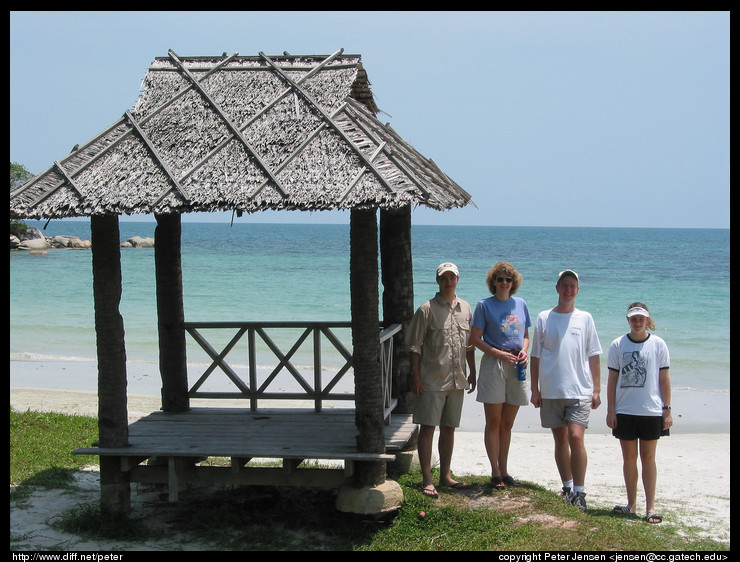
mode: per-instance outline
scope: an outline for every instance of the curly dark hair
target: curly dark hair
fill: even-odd
[[[515,294],[520,286],[522,281],[522,276],[510,262],[500,261],[491,267],[486,278],[486,283],[491,294],[495,296],[496,292],[495,281],[498,276],[504,275],[512,278],[512,284],[510,294],[511,295]]]

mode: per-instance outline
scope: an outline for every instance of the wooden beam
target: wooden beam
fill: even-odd
[[[182,471],[174,474],[178,487],[181,484],[246,485],[296,486],[305,487],[320,487],[337,488],[347,483],[345,469],[311,468],[299,469],[290,474],[286,474],[282,467],[275,468],[253,467],[245,468],[237,472],[232,471],[230,467],[196,466],[183,467]],[[131,471],[130,476],[131,482],[151,483],[167,483],[172,491],[174,484],[170,479],[170,472],[168,466],[148,466],[140,465]]]

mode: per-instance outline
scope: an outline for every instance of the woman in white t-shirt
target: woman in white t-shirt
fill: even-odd
[[[628,307],[627,318],[630,328],[629,333],[615,339],[610,346],[608,357],[607,413],[606,422],[620,442],[623,459],[623,470],[627,494],[627,505],[614,507],[612,512],[622,515],[634,514],[636,510],[638,475],[637,458],[639,453],[642,470],[642,477],[646,503],[646,521],[650,523],[661,523],[662,517],[656,513],[654,505],[657,474],[655,455],[658,439],[668,435],[673,422],[671,411],[671,391],[669,371],[670,361],[669,351],[665,341],[646,330],[655,330],[655,325],[645,304],[637,301]]]

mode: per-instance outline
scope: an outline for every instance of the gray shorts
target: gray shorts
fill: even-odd
[[[417,398],[415,403],[414,418],[414,423],[428,426],[435,426],[459,427],[465,391],[461,388],[447,391],[423,391]]]
[[[555,428],[560,427],[569,423],[575,423],[583,426],[587,428],[588,426],[592,403],[590,399],[586,400],[582,399],[542,399],[540,409],[541,426],[545,428]]]
[[[483,403],[494,404],[506,403],[511,405],[524,406],[529,405],[528,381],[519,381],[517,377],[517,366],[508,364],[490,355],[484,355],[480,363],[476,400]]]

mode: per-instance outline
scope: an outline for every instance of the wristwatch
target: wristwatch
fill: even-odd
[[[669,410],[669,411],[671,410],[671,406],[663,406],[663,408],[661,409],[665,410]]]

